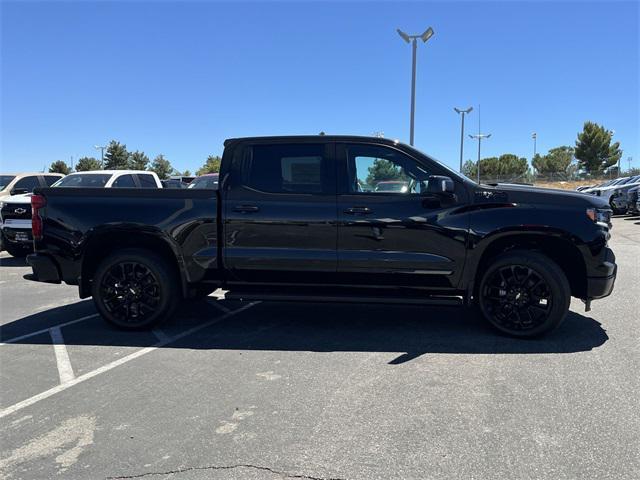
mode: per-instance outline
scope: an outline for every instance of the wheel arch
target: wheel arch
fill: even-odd
[[[100,262],[109,255],[119,250],[130,248],[136,248],[151,251],[167,261],[170,267],[179,278],[182,296],[186,296],[187,290],[187,279],[181,256],[178,248],[163,232],[155,230],[148,230],[144,231],[136,230],[135,234],[129,229],[117,229],[109,229],[98,232],[94,232],[85,240],[84,244],[79,285],[79,298],[86,298],[91,296],[91,286],[93,277]]]
[[[524,233],[510,232],[504,232],[488,238],[477,244],[476,251],[470,259],[473,275],[467,288],[467,292],[475,297],[482,273],[494,257],[502,253],[520,249],[536,251],[542,253],[556,263],[561,269],[569,282],[572,296],[582,298],[586,297],[587,287],[587,277],[585,261],[577,245],[569,235],[563,232],[552,232],[528,232]]]

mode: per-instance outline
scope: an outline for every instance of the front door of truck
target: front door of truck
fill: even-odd
[[[392,146],[384,145],[337,143],[336,156],[340,168],[338,177],[347,180],[338,184],[338,269],[342,283],[433,287],[447,289],[456,287],[464,264],[467,233],[466,218],[459,207],[466,201],[466,191],[461,184],[457,186],[455,195],[445,196],[432,195],[426,192],[430,176],[447,174],[436,162],[420,161]]]
[[[245,145],[235,154],[228,183],[223,186],[224,204],[224,244],[223,255],[225,266],[230,273],[230,282],[302,284],[300,283],[323,283],[334,277],[337,269],[337,252],[335,165],[333,155],[333,143],[291,143],[262,143]]]

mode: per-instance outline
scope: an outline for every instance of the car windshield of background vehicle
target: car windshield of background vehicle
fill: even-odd
[[[0,175],[0,190],[3,190],[7,186],[16,178],[15,176],[7,175]]]
[[[218,187],[218,179],[219,179],[218,175],[208,175],[206,176],[198,177],[191,182],[187,187],[191,189],[214,189]]]
[[[111,174],[73,174],[63,178],[51,186],[56,187],[86,187],[103,188],[111,177]]]

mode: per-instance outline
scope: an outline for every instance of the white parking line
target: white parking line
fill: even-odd
[[[153,329],[152,332],[157,339],[157,340],[161,342],[166,341],[169,339],[169,336],[161,330],[157,328],[155,329]]]
[[[168,344],[222,321],[243,311],[255,305],[260,302],[253,302],[223,315],[210,321],[194,327],[179,334],[169,337],[165,341],[161,341],[152,346],[144,348],[96,369],[50,389],[8,407],[0,411],[0,418],[2,418],[16,412],[74,386],[142,356]]]
[[[217,308],[226,313],[230,312],[231,310],[225,306],[220,303],[219,300],[215,300],[212,298],[207,298],[207,303]]]
[[[73,380],[75,376],[68,354],[60,327],[54,327],[49,330],[53,344],[60,381],[61,385]]]
[[[44,333],[49,332],[51,328],[59,328],[81,322],[98,316],[97,313],[86,316],[67,322],[49,327],[17,337],[12,338],[1,343],[0,342],[0,346],[16,342],[32,336],[38,335]]]

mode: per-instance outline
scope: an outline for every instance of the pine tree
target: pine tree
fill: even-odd
[[[583,131],[579,133],[576,141],[575,156],[581,168],[591,174],[601,174],[610,167],[616,165],[622,154],[619,142],[611,143],[613,133],[596,123],[588,121],[584,123]]]

